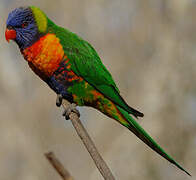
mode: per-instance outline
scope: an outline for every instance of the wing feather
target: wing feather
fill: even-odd
[[[91,45],[87,42],[83,40],[75,34],[65,29],[59,27],[59,28],[56,32],[57,37],[59,38],[64,50],[66,55],[67,55],[70,60],[72,70],[79,76],[81,77],[85,80],[101,93],[107,97],[109,99],[129,113],[133,114],[136,118],[138,116],[142,117],[143,115],[144,114],[130,107],[123,99],[120,95],[119,89],[117,87],[110,73],[109,72],[102,63],[97,53]]]

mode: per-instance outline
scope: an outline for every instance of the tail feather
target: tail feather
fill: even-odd
[[[135,118],[142,117],[145,115],[141,112],[135,109],[128,105],[124,99],[119,95],[119,97],[120,97],[122,102],[123,102],[125,106],[123,107],[122,105],[122,108],[128,112],[128,113],[133,115]],[[115,103],[117,106],[119,105]]]
[[[138,118],[139,117],[143,117],[144,115],[144,114],[133,108],[129,106],[130,111],[131,109],[131,113],[134,117]]]
[[[127,122],[126,124],[121,122],[121,123],[125,126],[131,131],[140,139],[146,144],[150,147],[156,152],[173,164],[190,176],[191,176],[190,173],[189,173],[176,162],[175,162],[173,158],[166,153],[147,133],[126,111],[121,108],[122,107],[117,106],[118,109],[126,120]]]

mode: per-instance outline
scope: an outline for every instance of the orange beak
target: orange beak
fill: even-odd
[[[6,29],[5,33],[5,37],[8,42],[11,40],[14,40],[16,37],[16,31],[13,29]]]

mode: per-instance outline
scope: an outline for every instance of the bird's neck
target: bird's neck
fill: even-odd
[[[59,39],[54,35],[56,34],[48,34],[42,37],[36,42],[31,46],[21,51],[24,57],[28,62],[34,66],[37,71],[39,71],[45,75],[49,77],[56,71],[59,66],[59,64],[63,58],[64,57],[64,53],[62,45],[61,46]]]

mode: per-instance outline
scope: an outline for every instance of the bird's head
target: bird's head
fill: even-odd
[[[8,18],[6,24],[7,28],[6,26],[5,36],[7,41],[9,42],[9,40],[14,40],[22,50],[30,46],[35,42],[43,35],[46,33],[47,29],[47,17],[39,8],[35,7],[31,6],[33,7],[21,7],[14,10],[10,13],[9,12]]]

